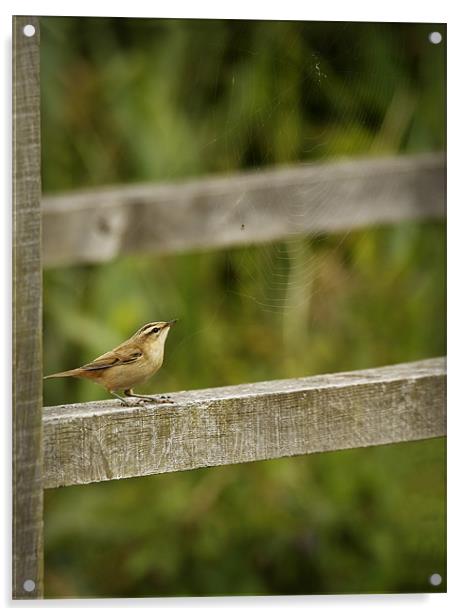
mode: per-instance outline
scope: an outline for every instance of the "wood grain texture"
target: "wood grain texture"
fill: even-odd
[[[43,542],[42,531],[43,501],[42,478],[42,352],[41,348],[42,330],[41,298],[42,292],[41,250],[40,113],[39,54],[39,19],[35,17],[13,17],[13,24],[13,300],[13,593],[13,598],[37,598],[43,595]],[[23,33],[23,26],[31,23],[36,29],[35,36],[28,38]],[[34,589],[29,591],[22,586],[27,579],[34,583]]]
[[[174,393],[174,404],[153,404],[128,408],[111,401],[44,408],[44,444],[45,456],[44,487],[47,488],[259,460],[302,454],[417,440],[445,435],[445,359],[440,358],[361,371]]]
[[[443,154],[423,155],[306,165],[168,185],[148,184],[105,188],[51,196],[43,199],[44,264],[50,266],[107,261],[119,255],[144,252],[163,253],[215,248],[270,241],[297,234],[344,231],[375,224],[396,223],[403,220],[443,217],[445,213],[445,163]]]

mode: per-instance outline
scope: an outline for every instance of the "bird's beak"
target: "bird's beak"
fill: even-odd
[[[166,322],[164,327],[170,327],[177,322],[177,319],[176,319]]]

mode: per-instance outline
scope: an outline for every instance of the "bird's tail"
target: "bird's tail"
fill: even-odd
[[[42,377],[45,379],[53,378],[66,377],[78,376],[79,370],[80,369],[72,369],[72,370],[56,373]]]

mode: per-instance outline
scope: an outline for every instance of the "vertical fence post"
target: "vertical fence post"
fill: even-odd
[[[13,540],[12,544],[13,552],[13,598],[39,598],[43,596],[43,500],[42,477],[42,284],[41,260],[40,96],[39,17],[14,16],[13,21],[13,290]]]

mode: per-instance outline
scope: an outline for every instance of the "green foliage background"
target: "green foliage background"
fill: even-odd
[[[59,18],[41,18],[43,188],[45,192],[139,181],[168,181],[304,161],[442,150],[445,146],[445,45],[430,45],[427,34],[435,29],[446,35],[443,25]],[[445,579],[445,442],[438,440],[318,455],[46,491],[46,596],[53,597],[443,591],[429,586],[429,576],[436,571]],[[74,367],[113,347],[147,320],[180,318],[169,337],[165,366],[144,391],[170,391],[356,369],[443,355],[445,351],[445,227],[440,221],[393,225],[344,234],[293,238],[264,245],[172,256],[130,256],[102,265],[47,269],[44,274],[44,349],[46,373]],[[45,382],[44,398],[47,405],[104,398],[106,393],[90,383],[70,379]]]

